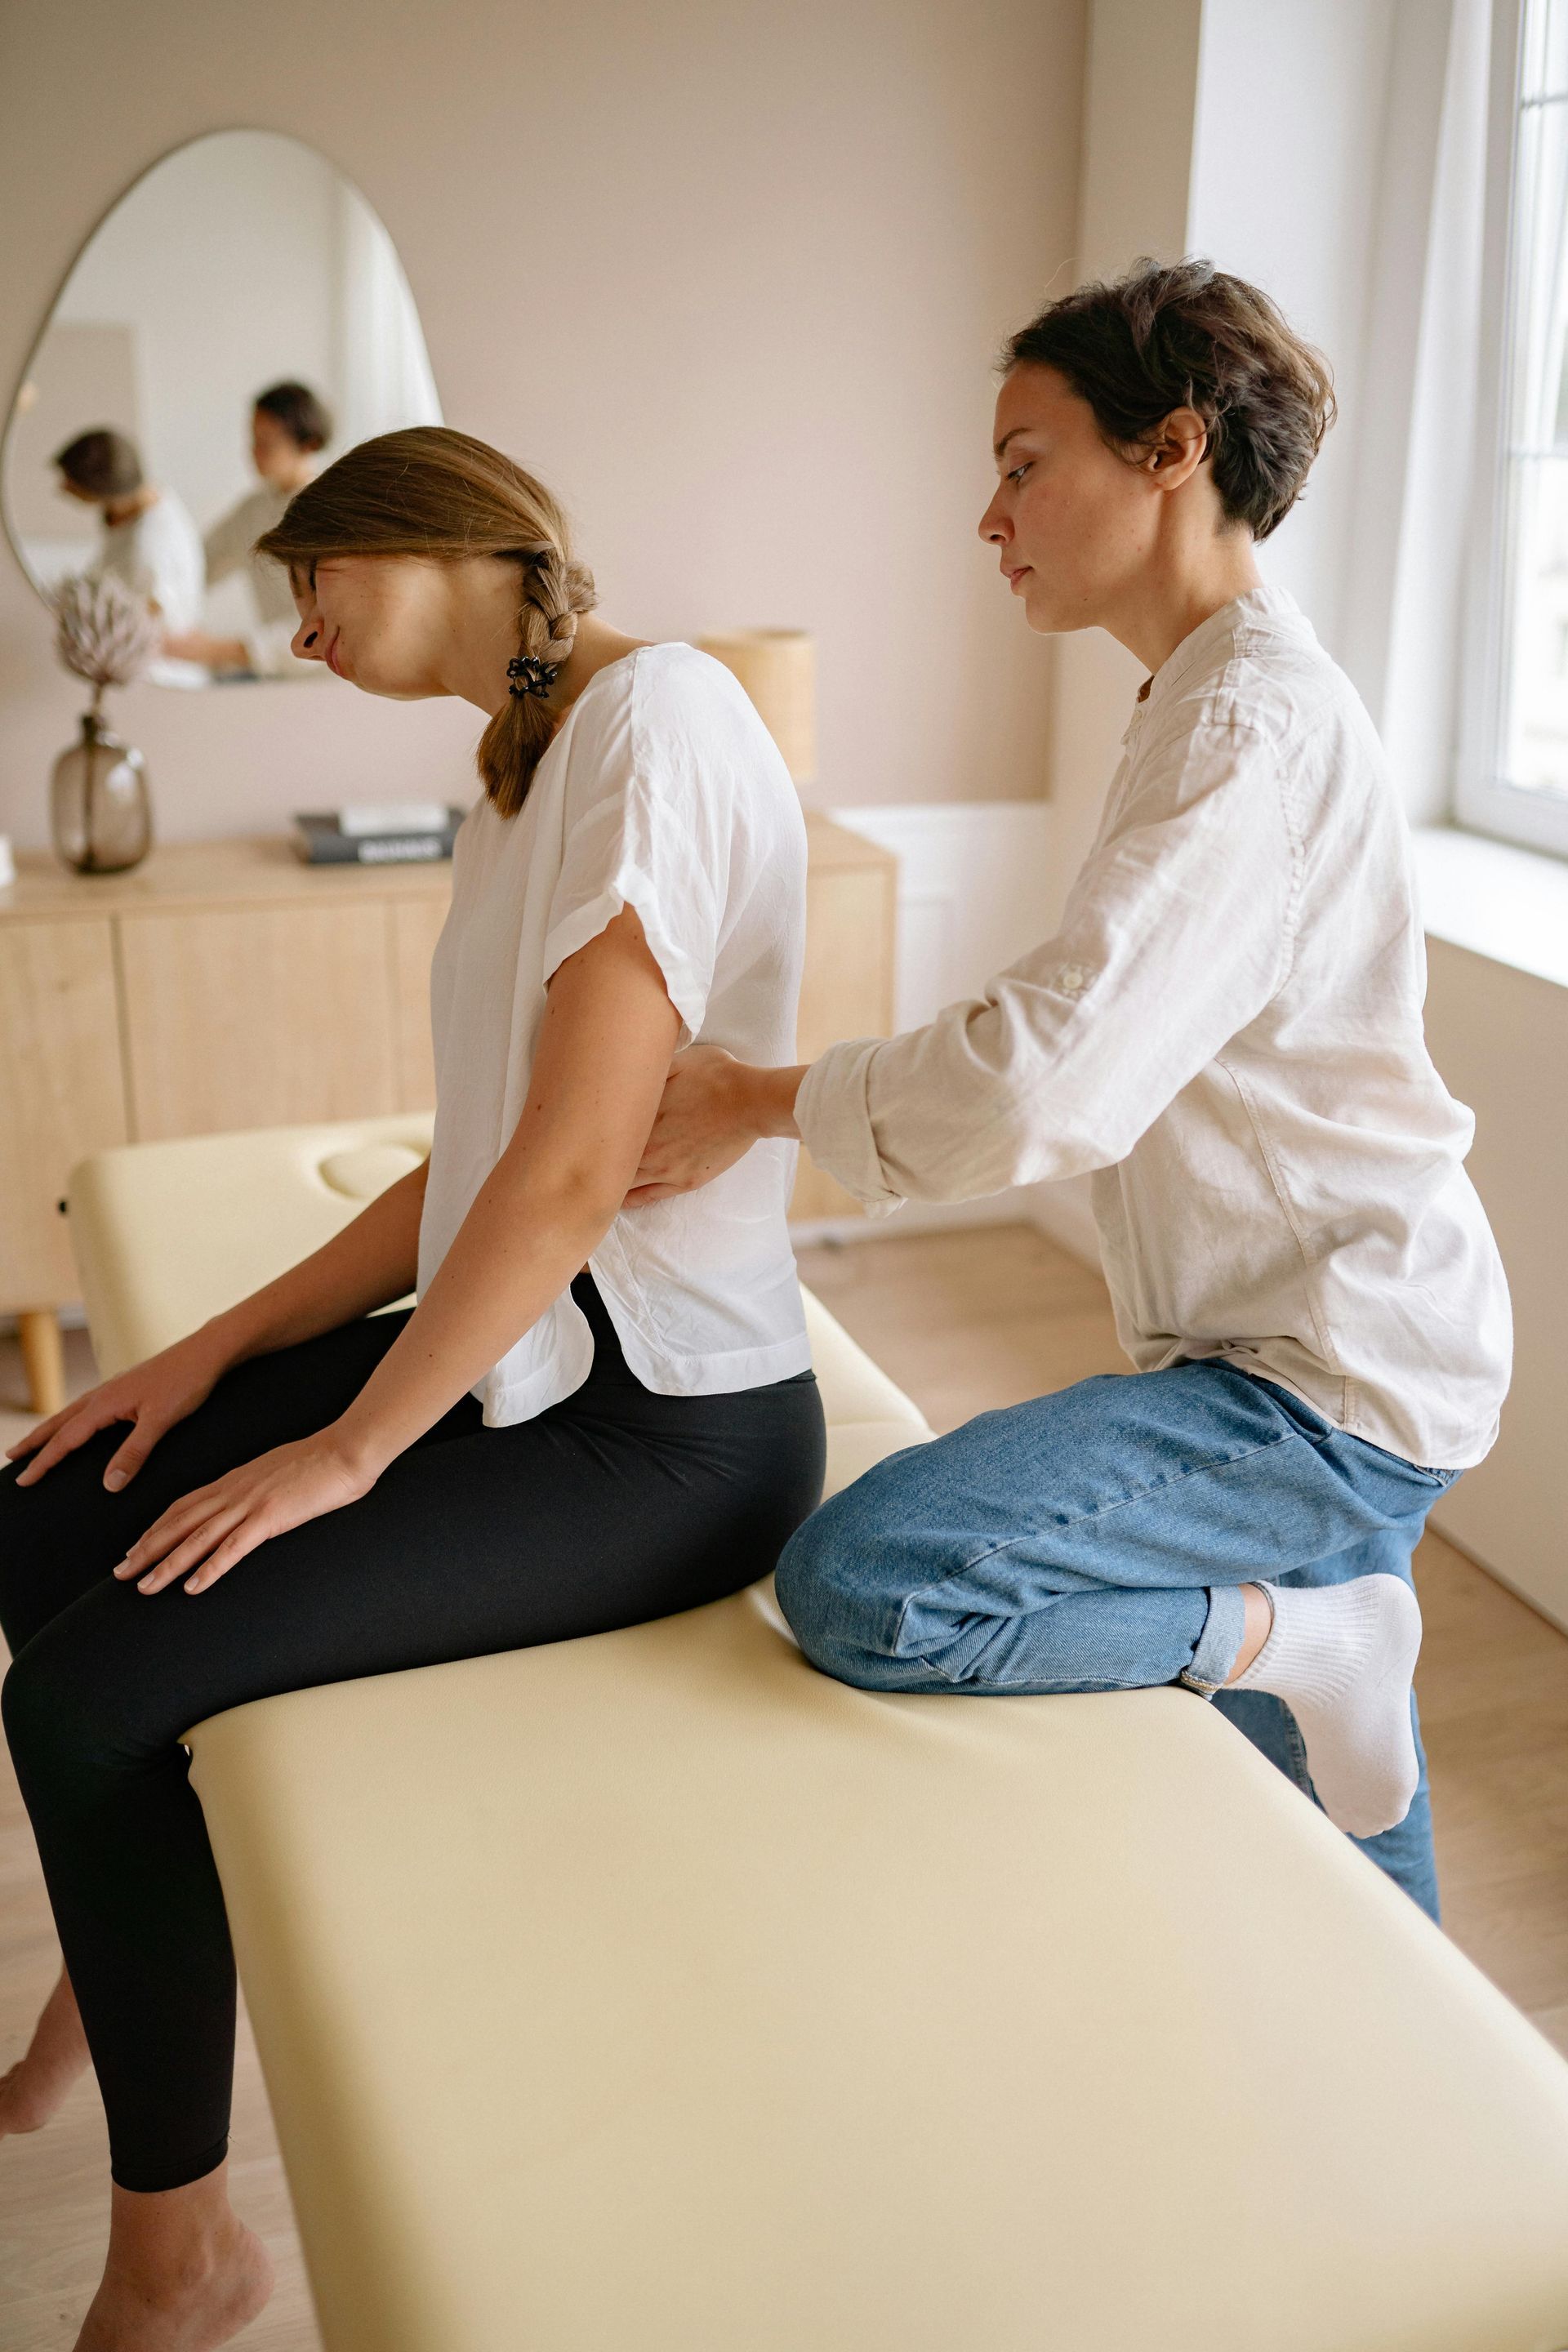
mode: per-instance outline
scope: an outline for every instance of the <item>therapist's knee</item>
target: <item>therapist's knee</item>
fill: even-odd
[[[876,1685],[879,1667],[895,1657],[898,1616],[901,1604],[898,1496],[886,1479],[871,1477],[858,1481],[821,1506],[794,1534],[776,1565],[775,1584],[779,1604],[804,1654],[823,1671],[850,1683]]]

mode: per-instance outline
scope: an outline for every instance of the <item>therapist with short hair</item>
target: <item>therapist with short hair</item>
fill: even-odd
[[[979,527],[1034,630],[1105,629],[1146,666],[1098,835],[1054,938],[918,1032],[835,1045],[809,1067],[758,1068],[705,1045],[677,1058],[634,1200],[706,1182],[763,1137],[793,1137],[873,1213],[1090,1173],[1105,1272],[1135,1377],[1107,1376],[999,1412],[882,1464],[819,1510],[787,1544],[776,1573],[780,1601],[807,1655],[831,1675],[874,1690],[997,1696],[1179,1685],[1215,1701],[1423,1906],[1437,1913],[1426,1784],[1411,1684],[1421,1633],[1410,1558],[1431,1505],[1492,1445],[1510,1367],[1509,1294],[1486,1216],[1463,1168],[1474,1122],[1438,1079],[1423,1040],[1425,964],[1405,817],[1366,710],[1289,594],[1263,583],[1254,552],[1296,503],[1333,411],[1330,372],[1258,289],[1194,259],[1085,287],[1047,308],[1007,345],[995,417],[996,489]]]

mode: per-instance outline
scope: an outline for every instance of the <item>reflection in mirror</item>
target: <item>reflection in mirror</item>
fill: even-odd
[[[414,300],[391,238],[361,194],[324,158],[295,140],[265,131],[226,131],[197,139],[150,169],[100,224],[68,275],[28,362],[6,430],[2,461],[5,526],[16,554],[41,595],[68,573],[111,572],[148,599],[163,625],[163,651],[147,676],[169,686],[324,675],[288,654],[296,618],[286,581],[275,566],[250,563],[249,545],[279,518],[290,496],[340,449],[395,426],[442,421]]]

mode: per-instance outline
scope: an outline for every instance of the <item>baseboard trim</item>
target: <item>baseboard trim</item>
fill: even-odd
[[[797,1247],[878,1241],[959,1229],[1022,1223],[1031,1224],[1097,1275],[1101,1270],[1097,1232],[1089,1202],[1087,1178],[1011,1188],[980,1199],[954,1203],[905,1202],[896,1213],[885,1217],[844,1216],[793,1221],[789,1232]]]
[[[1479,1549],[1473,1533],[1459,1536],[1447,1525],[1447,1515],[1440,1501],[1430,1513],[1426,1523],[1433,1532],[1468,1562],[1501,1587],[1554,1630],[1568,1636],[1568,1620],[1555,1612],[1534,1592],[1528,1590]]]
[[[846,1215],[790,1221],[791,1240],[799,1247],[889,1240],[963,1228],[1033,1222],[1023,1191],[1012,1191],[972,1202],[931,1204],[909,1202],[887,1216]]]

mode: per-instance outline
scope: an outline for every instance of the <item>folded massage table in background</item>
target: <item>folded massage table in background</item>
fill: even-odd
[[[1410,1904],[1211,1708],[1178,1691],[1003,1701],[881,1697],[840,1687],[805,1664],[762,1588],[689,1615],[587,1641],[302,1692],[195,1726],[190,1739],[329,2352],[1553,2352],[1568,2344],[1568,2066]],[[132,1147],[88,1160],[72,1178],[70,1223],[103,1369],[145,1355],[318,1244],[426,1148],[428,1122],[402,1118]],[[809,1299],[835,1486],[927,1433],[913,1407]]]

